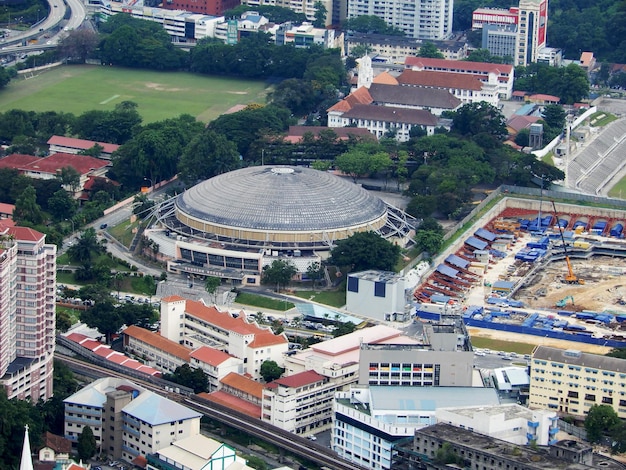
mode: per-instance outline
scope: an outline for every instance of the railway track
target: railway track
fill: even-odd
[[[187,396],[166,390],[161,385],[157,385],[147,380],[142,380],[127,376],[119,372],[79,360],[73,357],[56,353],[55,358],[65,363],[71,370],[84,376],[97,379],[108,376],[123,378],[130,380],[145,388],[179,402],[192,409],[208,417],[272,443],[280,448],[304,458],[320,466],[338,470],[365,470],[365,468],[342,459],[330,449],[292,433],[278,428],[268,423],[255,419],[226,407],[192,395]]]

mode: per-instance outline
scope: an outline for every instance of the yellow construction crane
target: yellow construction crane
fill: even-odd
[[[563,230],[560,224],[554,201],[551,201],[553,206],[554,213],[561,238],[568,272],[563,281],[569,284],[585,284],[585,280],[578,278],[573,270],[571,262],[567,252],[567,247],[564,238],[563,234]]]

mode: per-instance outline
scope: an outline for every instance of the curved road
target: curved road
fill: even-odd
[[[47,18],[32,27],[28,30],[15,35],[2,42],[3,46],[3,52],[15,52],[20,50],[19,45],[21,45],[22,41],[31,39],[41,35],[43,31],[49,31],[59,26],[63,20],[65,16],[67,8],[71,10],[71,16],[64,27],[69,30],[74,29],[80,26],[86,17],[86,10],[81,0],[48,0],[50,12]],[[61,31],[48,41],[55,45],[63,36],[64,31]]]

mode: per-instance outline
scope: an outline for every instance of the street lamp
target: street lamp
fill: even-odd
[[[145,177],[144,176],[144,181],[148,181],[150,184],[150,189],[154,189],[154,187],[153,180],[151,178]]]

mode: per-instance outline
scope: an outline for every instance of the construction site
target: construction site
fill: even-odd
[[[477,334],[489,330],[511,334],[520,334],[537,338],[579,342],[602,347],[626,347],[626,241],[624,235],[626,212],[616,210],[506,197],[496,205],[445,254],[439,258],[425,280],[415,289],[414,296],[417,302],[416,315],[423,320],[438,321],[441,314],[458,312],[471,332]]]

